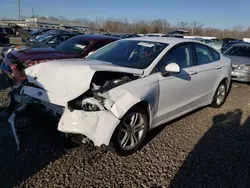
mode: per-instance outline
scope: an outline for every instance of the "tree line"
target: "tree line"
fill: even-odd
[[[121,33],[135,33],[139,34],[152,33],[167,33],[174,30],[180,29],[190,31],[189,35],[198,36],[213,36],[219,38],[225,38],[227,37],[240,39],[245,38],[250,38],[250,27],[246,28],[242,25],[237,25],[230,29],[221,29],[210,27],[206,27],[203,23],[196,21],[190,22],[184,21],[178,22],[175,24],[170,24],[167,20],[163,19],[146,20],[130,19],[113,19],[111,18],[107,19],[103,19],[96,17],[96,19],[92,20],[84,18],[79,18],[71,20],[61,16],[57,17],[51,16],[47,17],[43,16],[36,16],[36,17],[47,20],[65,21],[69,21],[76,24],[82,24],[88,26],[90,31],[95,32]]]

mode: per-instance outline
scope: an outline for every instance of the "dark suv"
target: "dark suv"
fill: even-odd
[[[0,45],[3,44],[9,44],[9,40],[8,35],[4,28],[2,27],[0,27]]]

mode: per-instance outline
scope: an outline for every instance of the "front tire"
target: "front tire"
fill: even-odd
[[[215,108],[220,108],[224,103],[226,99],[227,95],[227,87],[225,82],[223,82],[225,81],[221,82],[216,91],[214,95],[213,100],[211,106]]]
[[[135,106],[125,114],[120,123],[117,127],[112,137],[112,150],[119,155],[123,156],[127,156],[132,154],[137,151],[138,148],[140,147],[144,140],[146,136],[149,126],[149,120],[148,116],[147,111],[142,108],[138,106]]]

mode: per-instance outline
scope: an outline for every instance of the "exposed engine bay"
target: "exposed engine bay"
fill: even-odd
[[[87,111],[101,111],[106,109],[110,109],[111,105],[112,107],[112,102],[106,100],[103,96],[104,93],[114,88],[139,78],[140,77],[129,74],[125,73],[109,72],[96,72],[96,74],[94,75],[92,80],[90,89],[82,95],[73,100],[68,102],[68,106],[73,109],[77,109]]]

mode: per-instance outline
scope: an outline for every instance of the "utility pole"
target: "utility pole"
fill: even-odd
[[[33,26],[35,26],[35,22],[34,17],[35,19],[34,12],[34,8],[32,8],[32,16]]]
[[[96,15],[96,20],[95,27],[96,33],[98,29],[97,21],[97,17]]]
[[[17,0],[18,6],[19,18],[18,16],[19,20],[21,19],[21,15],[20,4],[20,0]]]

